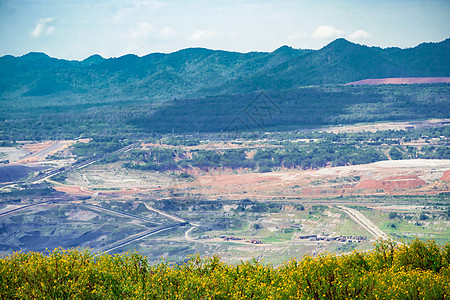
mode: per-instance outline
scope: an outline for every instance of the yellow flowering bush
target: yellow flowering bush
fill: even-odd
[[[66,250],[60,248],[48,253],[16,253],[0,258],[0,299],[448,299],[450,294],[450,244],[440,247],[433,241],[424,242],[416,240],[406,245],[387,240],[377,243],[374,250],[367,252],[354,252],[344,255],[323,254],[317,257],[306,256],[300,260],[292,259],[278,268],[253,260],[233,265],[224,263],[217,257],[202,258],[198,256],[190,257],[185,264],[172,264],[164,260],[156,264],[149,264],[145,256],[138,253],[126,253],[115,255],[102,254],[97,256],[89,250],[72,249]]]

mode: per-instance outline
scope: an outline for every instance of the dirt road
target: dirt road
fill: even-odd
[[[173,225],[169,225],[158,227],[154,229],[146,230],[140,233],[127,237],[116,242],[110,245],[106,248],[99,250],[97,254],[95,256],[112,251],[127,245],[131,243],[135,242],[150,236],[161,232],[167,230],[180,226],[182,225],[180,224],[171,224]]]
[[[73,143],[73,141],[58,141],[56,142],[50,143],[49,146],[42,149],[36,152],[30,154],[25,157],[17,162],[16,163],[20,164],[34,162],[40,161],[46,157],[46,156],[54,153],[62,149],[67,147]]]
[[[144,204],[147,208],[148,209],[158,213],[158,214],[162,214],[161,215],[171,219],[175,221],[184,223],[186,222],[185,220],[175,216],[169,214],[161,211],[152,207],[149,205],[145,203]]]
[[[42,203],[38,203],[27,205],[20,206],[10,210],[4,211],[0,213],[0,216],[4,216],[15,213],[16,212],[27,209],[31,207],[33,207],[39,205],[45,204],[48,202],[44,202]]]
[[[194,239],[190,236],[190,232],[192,231],[196,228],[198,227],[195,226],[193,227],[192,227],[185,232],[185,239],[188,241],[194,241]]]
[[[145,222],[149,222],[158,225],[162,225],[162,223],[158,222],[156,222],[145,217],[139,216],[134,215],[107,208],[96,205],[88,204],[84,204],[84,205],[96,210],[105,212],[122,217],[131,218],[141,221]]]
[[[365,229],[372,234],[375,239],[386,238],[387,238],[387,235],[362,214],[356,210],[348,207],[342,206],[338,206],[341,210],[345,212],[350,218]]]

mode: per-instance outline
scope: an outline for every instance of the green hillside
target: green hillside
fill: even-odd
[[[398,77],[450,76],[450,39],[437,43],[422,44],[414,48],[406,49],[392,48],[384,49],[354,44],[343,39],[339,39],[319,50],[309,50],[295,49],[284,46],[270,53],[258,52],[242,53],[210,50],[201,48],[190,48],[168,54],[154,53],[140,57],[131,54],[116,58],[104,59],[96,54],[82,61],[70,61],[52,58],[42,53],[30,53],[21,57],[6,56],[0,57],[0,98],[12,98],[23,96],[59,95],[62,101],[69,93],[100,101],[107,101],[104,97],[115,97],[134,100],[144,99],[156,101],[195,95],[212,95],[220,93],[249,92],[262,89],[287,89],[305,85],[338,84],[369,78]]]
[[[0,140],[14,140],[71,139],[83,136],[100,136],[138,138],[152,133],[227,132],[257,130],[271,131],[305,129],[330,125],[399,120],[406,121],[431,118],[450,118],[450,96],[448,84],[419,84],[415,85],[348,86],[311,87],[279,91],[270,91],[170,100],[163,103],[153,103],[143,100],[136,101],[108,98],[108,102],[89,102],[85,99],[61,99],[57,96],[25,97],[0,101]]]
[[[410,49],[368,47],[351,43],[343,39],[339,39],[319,50],[299,50],[284,46],[270,53],[258,52],[242,53],[193,48],[181,50],[170,54],[155,53],[140,57],[131,54],[116,58],[105,59],[98,55],[91,56],[82,61],[69,61],[52,58],[42,53],[30,53],[21,57],[6,56],[0,57],[0,140],[63,139],[94,135],[134,137],[151,132],[215,132],[245,130],[285,130],[317,127],[332,124],[437,118],[448,118],[450,110],[448,84],[426,84],[387,86],[341,86],[342,83],[368,78],[408,76],[450,76],[450,39],[437,43],[422,44]]]
[[[281,91],[275,90],[233,95],[225,95],[170,101],[147,117],[131,119],[131,124],[147,132],[225,132],[255,130],[286,130],[317,127],[334,124],[347,124],[365,122],[423,119],[430,118],[445,118],[450,117],[450,97],[447,84],[424,85],[380,86],[358,86],[312,87]]]

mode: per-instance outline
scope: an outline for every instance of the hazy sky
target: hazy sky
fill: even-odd
[[[96,53],[106,57],[115,57],[130,53],[144,55],[153,52],[170,52],[189,47],[202,47],[243,52],[256,51],[272,51],[284,44],[296,48],[319,49],[339,36],[361,44],[384,47],[411,47],[423,42],[440,41],[450,37],[450,0],[285,0],[273,1],[227,0],[212,1],[200,0],[191,1],[175,0],[162,1],[140,0],[0,0],[0,55],[11,54],[17,56],[33,51],[44,52],[53,57],[72,59],[83,59]]]

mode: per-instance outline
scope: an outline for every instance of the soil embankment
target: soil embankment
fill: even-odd
[[[357,189],[376,189],[374,190],[381,189],[390,192],[394,190],[405,190],[414,189],[421,186],[426,185],[426,183],[424,180],[420,179],[416,176],[399,176],[395,177],[389,177],[382,180],[366,180],[361,182],[354,187]]]
[[[404,78],[392,78],[370,79],[366,79],[345,84],[346,85],[370,85],[393,84],[413,84],[436,83],[450,83],[450,77],[408,77]]]
[[[447,171],[446,171],[440,179],[440,180],[445,181],[450,181],[450,170],[449,170]]]
[[[293,199],[313,197],[329,197],[359,195],[409,195],[434,194],[448,191],[448,187],[445,181],[450,181],[450,160],[436,160],[414,159],[412,160],[388,161],[381,161],[372,164],[323,168],[318,170],[282,169],[266,173],[256,173],[243,171],[235,173],[227,170],[215,170],[202,174],[195,175],[196,180],[179,182],[175,180],[169,180],[156,188],[149,188],[147,180],[133,181],[136,185],[129,189],[111,190],[111,184],[104,186],[104,191],[97,185],[93,186],[86,182],[81,181],[77,184],[55,186],[55,190],[78,196],[90,196],[94,195],[115,196],[155,194],[168,196],[189,194],[198,195],[203,195],[208,198],[219,198],[240,199],[249,198],[265,200],[270,199]],[[122,174],[121,181],[128,182],[127,174]]]
[[[5,166],[1,166],[0,169],[0,183],[9,182],[13,182],[27,177],[32,172],[46,169],[46,167],[31,167],[20,165],[9,165]]]

